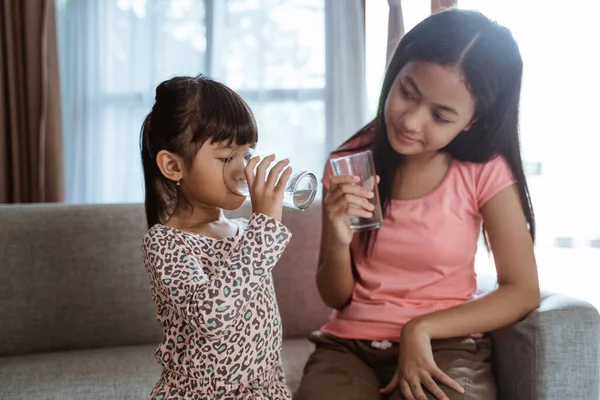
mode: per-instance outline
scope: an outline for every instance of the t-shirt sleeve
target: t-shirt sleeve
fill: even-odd
[[[477,202],[478,208],[480,208],[494,196],[502,190],[512,185],[516,182],[512,173],[510,167],[504,157],[498,156],[484,164],[479,164],[476,174],[475,179]]]

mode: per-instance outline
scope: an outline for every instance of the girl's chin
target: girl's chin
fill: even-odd
[[[244,203],[247,199],[247,197],[246,196],[238,195],[240,194],[231,193],[231,195],[227,200],[221,207],[224,210],[233,211],[239,209]]]

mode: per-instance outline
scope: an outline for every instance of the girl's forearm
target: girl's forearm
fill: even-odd
[[[481,332],[488,332],[511,324],[521,319],[540,305],[540,292],[538,287],[529,287],[517,285],[503,285],[492,292],[471,301],[448,309],[436,312],[414,319],[408,323],[406,329],[416,329],[427,333],[431,339],[440,339],[465,336]]]

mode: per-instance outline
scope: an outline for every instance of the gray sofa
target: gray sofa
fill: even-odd
[[[161,372],[153,357],[153,350],[161,335],[141,258],[141,239],[145,231],[144,213],[142,205],[71,206],[65,205],[0,206],[0,399],[145,399]],[[588,303],[545,292],[540,309],[512,326],[492,333],[496,354],[496,370],[501,400],[518,400],[599,399],[599,357],[600,321],[597,311]],[[303,337],[323,323],[330,312],[320,302],[314,283],[320,228],[320,211],[318,203],[305,212],[285,210],[284,221],[295,234],[292,242],[274,273],[284,327],[284,362],[290,387],[296,388],[311,346]],[[489,278],[480,280],[481,287],[489,291],[495,282]]]

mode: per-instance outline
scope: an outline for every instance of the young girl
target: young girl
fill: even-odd
[[[291,395],[285,385],[280,360],[282,330],[271,273],[292,235],[280,222],[284,189],[291,172],[289,168],[276,180],[287,164],[287,160],[277,163],[266,177],[266,171],[274,156],[266,157],[253,172],[258,160],[251,160],[245,171],[254,213],[249,220],[227,220],[221,209],[233,210],[240,207],[245,198],[226,190],[223,177],[223,164],[237,148],[252,145],[258,140],[254,117],[246,103],[228,87],[204,77],[175,77],[157,86],[155,104],[144,122],[141,134],[141,149],[145,180],[147,221],[150,228],[143,241],[144,260],[164,337],[154,354],[164,369],[149,399],[290,399]]]
[[[298,396],[299,400],[358,399],[496,399],[490,339],[483,333],[511,324],[539,306],[540,298],[536,265],[533,251],[534,219],[519,148],[518,118],[522,63],[517,45],[508,30],[478,13],[453,9],[428,17],[401,40],[385,75],[378,113],[374,121],[361,130],[331,156],[335,157],[372,149],[380,181],[378,187],[385,220],[379,230],[353,235],[346,220],[350,216],[370,217],[374,207],[367,201],[374,196],[349,176],[334,176],[327,165],[323,182],[325,191],[322,244],[316,282],[324,302],[336,310],[328,323],[311,337],[317,348],[308,361]],[[495,258],[499,285],[496,291],[477,299],[474,260],[482,224],[487,243]]]

